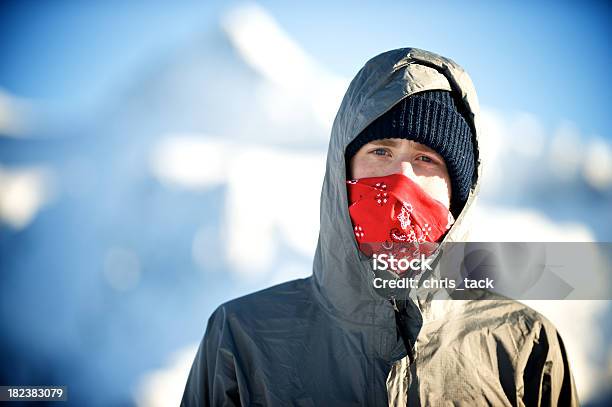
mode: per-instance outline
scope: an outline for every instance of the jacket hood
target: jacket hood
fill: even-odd
[[[320,232],[313,265],[313,282],[315,294],[326,310],[337,317],[348,322],[396,329],[392,303],[375,291],[373,284],[374,276],[370,260],[359,251],[349,214],[346,186],[345,150],[349,143],[367,126],[401,100],[415,93],[430,90],[447,90],[453,92],[465,106],[468,120],[474,135],[474,151],[477,158],[473,185],[463,210],[443,240],[441,247],[446,243],[467,240],[469,222],[479,188],[482,168],[479,152],[479,106],[473,83],[466,72],[452,60],[430,52],[414,48],[402,48],[382,53],[369,60],[350,83],[333,124],[328,151],[320,204]],[[439,256],[440,250],[432,256]]]

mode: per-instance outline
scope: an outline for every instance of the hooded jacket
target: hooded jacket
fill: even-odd
[[[474,300],[453,300],[440,291],[434,296],[415,288],[401,304],[374,291],[372,264],[359,252],[348,211],[344,154],[347,146],[363,129],[401,100],[416,92],[439,89],[451,91],[465,104],[474,134],[474,147],[478,154],[479,116],[476,94],[470,78],[455,62],[433,53],[413,48],[404,48],[386,52],[369,60],[351,82],[333,124],[320,203],[320,230],[311,277],[287,282],[222,304],[213,312],[194,360],[183,395],[181,406],[369,406],[440,405],[549,406],[578,404],[575,387],[562,341],[554,326],[544,317],[521,303],[481,290]],[[478,192],[483,157],[479,157],[470,194],[463,210],[441,243],[467,240],[469,218]]]

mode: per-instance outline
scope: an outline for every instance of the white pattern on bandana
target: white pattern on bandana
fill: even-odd
[[[410,214],[413,210],[412,205],[408,203],[404,203],[401,210],[399,216],[398,214],[397,218],[400,222],[402,229],[407,229],[410,224]]]

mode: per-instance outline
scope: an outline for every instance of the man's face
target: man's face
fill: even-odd
[[[434,150],[423,144],[410,140],[393,138],[376,140],[364,145],[352,158],[349,164],[350,178],[355,179],[370,177],[380,177],[400,173],[408,177],[418,185],[433,198],[445,205],[448,210],[450,206],[451,188],[451,181],[443,158]]]

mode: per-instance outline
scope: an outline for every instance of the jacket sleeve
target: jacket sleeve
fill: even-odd
[[[181,407],[210,406],[241,406],[238,388],[233,353],[222,344],[227,334],[225,311],[221,305],[209,318],[206,330],[195,357],[187,380],[181,403]]]
[[[580,406],[579,401],[573,377],[564,344],[558,332],[549,322],[545,322],[535,340],[523,372],[524,395],[523,399],[526,406]]]

